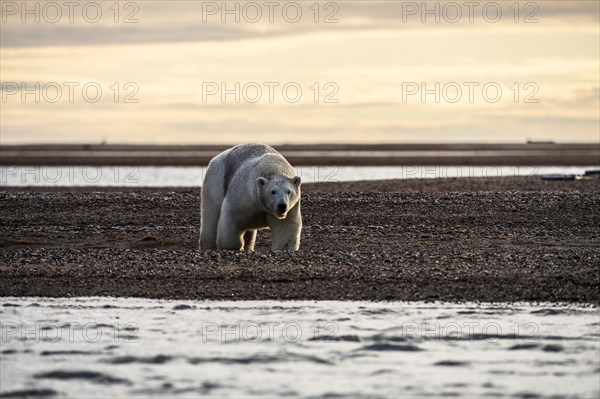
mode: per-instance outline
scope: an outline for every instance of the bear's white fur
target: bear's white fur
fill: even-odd
[[[272,233],[272,250],[299,250],[302,223],[300,209],[300,177],[296,176],[293,169],[286,159],[273,148],[262,144],[242,144],[226,150],[212,159],[208,166],[202,188],[200,249],[205,250],[215,249],[232,250],[254,250],[257,229],[269,227]]]

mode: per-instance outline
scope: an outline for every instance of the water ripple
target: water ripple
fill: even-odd
[[[552,304],[487,304],[306,301],[169,301],[129,298],[11,298],[0,298],[2,312],[2,337],[0,397],[29,397],[197,397],[201,396],[234,397],[294,396],[318,398],[358,397],[362,398],[397,397],[399,391],[418,398],[460,394],[469,397],[600,397],[597,381],[600,355],[598,312],[596,307]]]
[[[100,384],[131,384],[131,382],[125,379],[115,377],[98,372],[85,370],[76,371],[62,370],[57,370],[48,372],[35,374],[33,378],[40,379],[47,379],[70,380],[84,380]]]

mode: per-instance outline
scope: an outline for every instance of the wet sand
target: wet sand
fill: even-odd
[[[198,190],[91,191],[90,187],[72,192],[2,190],[0,196],[0,296],[125,296],[180,299],[247,299],[507,301],[600,302],[600,180],[544,182],[536,178],[491,178],[333,183],[305,185],[302,202],[304,224],[301,251],[276,253],[269,250],[269,231],[259,231],[257,250],[252,253],[197,251],[200,199]]]

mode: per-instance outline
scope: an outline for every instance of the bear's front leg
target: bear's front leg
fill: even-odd
[[[242,233],[237,226],[228,205],[227,200],[225,200],[222,205],[221,214],[219,220],[217,234],[217,248],[223,250],[242,250],[243,246]]]
[[[248,230],[243,236],[244,246],[244,250],[248,251],[252,251],[254,250],[255,242],[256,242],[257,230]]]
[[[269,215],[268,219],[268,223],[272,233],[272,250],[289,250],[298,251],[300,244],[300,239],[302,226],[302,222],[300,212],[300,205],[298,202],[295,207],[291,209],[285,219],[278,219]]]

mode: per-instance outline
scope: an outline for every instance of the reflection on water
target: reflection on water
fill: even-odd
[[[2,186],[117,186],[140,187],[200,187],[207,167],[156,167],[134,166],[0,166],[0,182]],[[545,174],[583,174],[585,170],[595,168],[587,166],[558,167],[538,166],[432,166],[301,166],[295,168],[298,175],[302,177],[303,183],[393,179],[413,179],[499,177],[529,176]]]
[[[363,397],[444,396],[460,395],[472,397],[553,397],[560,396],[599,397],[600,322],[598,308],[556,305],[496,304],[329,302],[310,301],[302,302],[248,301],[235,302],[89,298],[52,299],[42,298],[3,298],[0,310],[2,318],[1,393],[25,396],[114,397],[196,397],[200,396],[235,397],[244,396]]]

